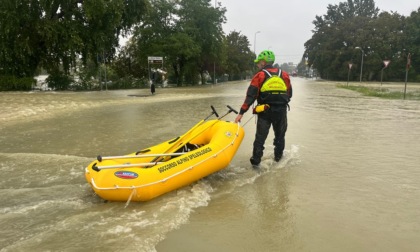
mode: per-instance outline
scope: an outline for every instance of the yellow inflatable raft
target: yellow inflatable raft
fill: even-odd
[[[149,148],[125,156],[99,157],[85,168],[85,177],[97,195],[106,200],[115,201],[147,201],[166,193],[190,184],[200,179],[224,168],[230,163],[241,143],[244,136],[244,130],[239,124],[220,120],[203,120],[196,125],[183,135]]]

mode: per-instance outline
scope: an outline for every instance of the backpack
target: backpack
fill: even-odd
[[[280,68],[279,71],[278,75],[273,75],[268,71],[265,69],[261,70],[264,71],[269,77],[270,78],[266,79],[261,88],[260,92],[269,92],[273,94],[277,94],[282,93],[284,94],[287,93],[287,88],[286,84],[282,78],[281,79],[281,74],[282,72]]]
[[[278,75],[272,74],[265,69],[261,70],[264,71],[268,77],[262,85],[260,90],[260,94],[258,100],[258,104],[281,105],[288,105],[290,99],[288,95],[288,90],[287,86],[281,75],[282,72],[280,68]]]

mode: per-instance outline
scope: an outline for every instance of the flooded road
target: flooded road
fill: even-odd
[[[98,155],[124,155],[173,138],[183,133],[210,114],[210,105],[214,106],[220,115],[226,113],[228,104],[238,110],[243,101],[248,82],[241,82],[201,87],[157,89],[153,97],[148,90],[139,90],[77,93],[70,92],[0,93],[0,170],[2,174],[0,181],[0,251],[85,251],[350,251],[416,251],[420,245],[420,218],[418,214],[420,207],[420,129],[420,105],[419,101],[387,100],[362,96],[352,91],[336,88],[334,83],[293,78],[294,95],[291,104],[285,154],[279,163],[273,162],[272,132],[268,138],[260,172],[254,172],[249,162],[255,130],[255,122],[250,113],[245,114],[243,121],[246,135],[238,152],[229,167],[194,184],[145,203],[105,202],[93,194],[84,177],[84,167]],[[236,115],[229,114],[225,119],[233,121]]]

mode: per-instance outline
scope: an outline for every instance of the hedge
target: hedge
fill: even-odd
[[[19,78],[13,77],[15,76],[0,75],[0,91],[28,91],[32,89],[32,87],[36,85],[36,81],[35,79],[31,77]]]

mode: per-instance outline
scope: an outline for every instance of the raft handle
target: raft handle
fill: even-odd
[[[101,170],[96,166],[98,164],[96,163],[95,162],[92,166],[92,170],[94,170],[98,172]],[[99,157],[99,156],[98,155],[98,157]]]
[[[227,113],[234,112],[236,114],[238,114],[238,112],[230,106],[228,105],[226,106],[229,108],[229,112]]]

